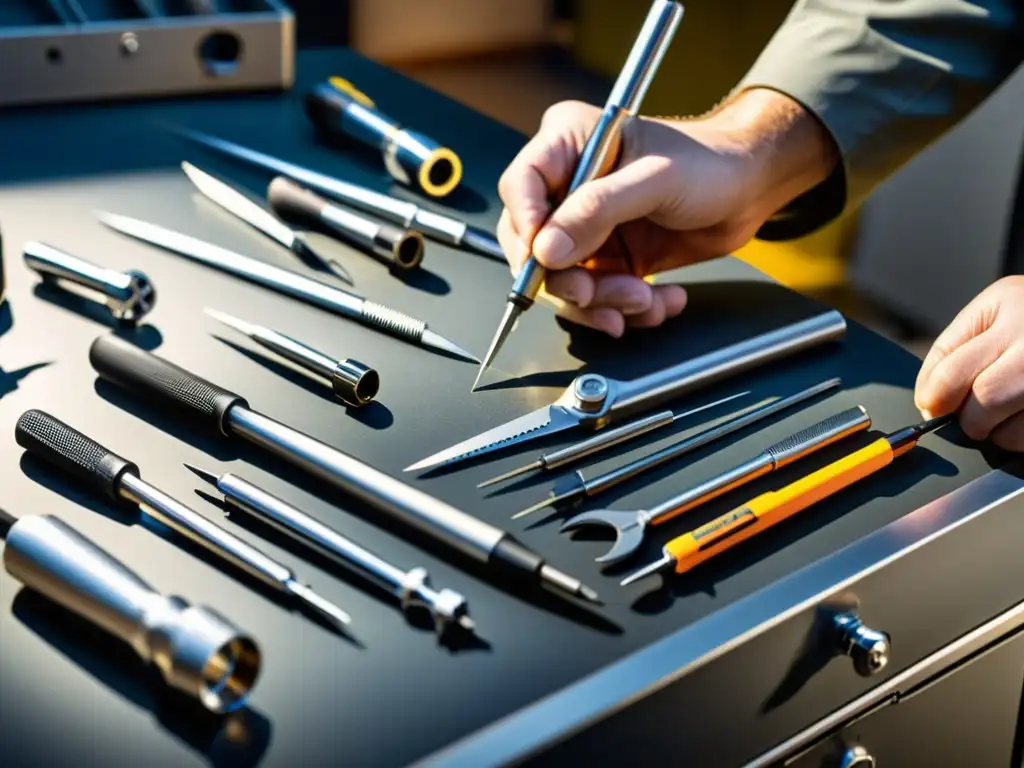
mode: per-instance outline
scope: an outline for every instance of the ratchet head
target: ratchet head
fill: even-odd
[[[643,539],[646,523],[641,512],[604,509],[598,509],[581,513],[567,520],[559,531],[566,532],[590,525],[610,527],[615,531],[616,539],[609,551],[595,560],[600,563],[609,564],[618,562],[626,558],[636,551]]]

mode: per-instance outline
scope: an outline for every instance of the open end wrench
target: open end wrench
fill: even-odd
[[[619,562],[634,553],[642,542],[647,526],[662,523],[725,493],[823,448],[852,434],[870,428],[871,420],[863,406],[857,406],[834,415],[771,446],[756,456],[648,510],[621,510],[601,509],[584,512],[567,520],[560,529],[564,532],[591,525],[609,527],[615,532],[616,538],[608,552],[596,558],[597,562],[607,564]]]

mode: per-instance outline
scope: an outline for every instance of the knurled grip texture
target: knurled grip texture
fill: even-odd
[[[779,467],[798,459],[807,453],[825,446],[854,432],[869,428],[871,424],[871,420],[863,406],[857,406],[834,415],[769,447],[765,452],[772,455],[775,465]]]
[[[363,317],[368,319],[374,325],[394,335],[419,343],[426,329],[426,323],[385,306],[367,300],[363,302],[362,313]]]
[[[20,416],[15,429],[16,442],[31,453],[83,481],[115,500],[120,498],[118,491],[120,479],[124,473],[141,476],[137,465],[119,456],[102,445],[49,414],[39,410],[29,410]]]
[[[103,378],[138,396],[160,401],[190,415],[200,423],[225,435],[229,434],[227,419],[228,411],[235,405],[249,406],[244,398],[221,388],[151,353],[142,350],[115,336],[100,336],[93,342],[89,354],[91,366]]]

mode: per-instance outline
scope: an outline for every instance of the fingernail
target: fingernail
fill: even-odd
[[[568,266],[566,262],[567,258],[572,252],[575,247],[574,241],[562,230],[554,227],[550,227],[541,230],[534,240],[534,255],[547,266],[559,267]]]

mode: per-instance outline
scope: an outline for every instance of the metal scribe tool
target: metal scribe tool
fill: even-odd
[[[293,230],[239,191],[222,181],[186,162],[182,162],[182,169],[198,190],[210,200],[302,258],[311,259],[347,283],[353,284],[351,276],[337,260],[325,258],[310,246],[304,234]]]
[[[545,583],[567,594],[597,603],[597,593],[576,579],[563,573],[502,530],[402,482],[341,451],[249,408],[247,400],[159,357],[143,351],[114,336],[99,336],[90,347],[90,363],[101,377],[131,393],[164,406],[172,406],[219,434],[240,437],[359,499],[378,510],[489,567],[537,583]]]
[[[604,509],[584,512],[566,521],[561,528],[562,532],[589,526],[611,527],[616,533],[615,543],[606,554],[595,559],[602,563],[615,563],[629,556],[639,547],[648,525],[659,525],[716,497],[787,465],[855,433],[870,428],[871,420],[863,407],[859,406],[839,413],[791,436],[769,447],[754,457],[698,485],[691,488],[648,510],[625,511]]]
[[[23,584],[128,644],[141,659],[156,666],[166,684],[199,701],[207,710],[220,715],[243,707],[259,675],[262,655],[255,641],[217,612],[205,606],[195,606],[180,597],[161,595],[129,568],[60,519],[47,515],[16,518],[0,509],[0,528],[7,538],[2,560],[8,573]]]
[[[327,380],[336,396],[349,406],[360,407],[372,401],[379,390],[379,374],[373,369],[355,360],[336,360],[290,337],[267,328],[246,322],[225,313],[208,308],[203,311],[210,317],[248,337],[261,346],[275,352],[286,359]]]
[[[316,306],[382,331],[414,344],[443,352],[474,363],[479,359],[427,327],[426,323],[342,289],[308,278],[297,273],[262,262],[201,240],[142,221],[123,216],[101,212],[97,214],[100,221],[113,230]]]
[[[619,160],[622,127],[625,121],[635,115],[673,38],[683,14],[683,6],[672,0],[654,0],[641,30],[610,94],[600,118],[581,152],[579,162],[567,190],[567,197],[585,183],[610,173]],[[492,363],[513,329],[519,316],[532,306],[545,278],[544,269],[531,254],[523,264],[507,297],[505,312],[479,370],[473,389],[478,386],[482,375]]]
[[[478,484],[478,488],[487,487],[536,470],[548,472],[594,455],[602,451],[674,423],[679,420],[718,406],[750,394],[750,391],[744,391],[683,412],[674,413],[670,410],[657,413],[598,434],[593,437],[558,450],[542,455],[535,461]]]
[[[114,500],[125,500],[138,504],[146,514],[283,594],[296,599],[335,626],[344,629],[351,621],[348,614],[298,581],[289,569],[190,508],[141,479],[137,466],[47,413],[32,409],[22,414],[15,427],[16,442],[31,453],[90,485],[93,489]]]
[[[631,381],[619,381],[592,372],[578,376],[555,402],[440,451],[408,467],[405,471],[423,470],[456,463],[501,449],[519,446],[535,438],[544,437],[579,426],[600,429],[657,406],[664,402],[733,376],[842,337],[847,329],[843,316],[835,311],[829,311],[736,343]]]
[[[680,575],[730,548],[764,531],[887,466],[897,457],[913,448],[923,436],[950,422],[951,416],[944,416],[914,425],[885,436],[863,448],[781,489],[764,493],[741,506],[694,530],[673,539],[664,546],[662,558],[623,579],[621,585],[626,586],[656,572],[672,568]]]
[[[417,231],[436,241],[485,255],[504,264],[505,260],[502,249],[493,234],[447,215],[427,210],[410,201],[397,198],[348,182],[332,177],[226,140],[196,131],[178,131],[186,138],[210,149],[277,174],[283,175],[347,204]]]
[[[468,615],[468,607],[465,597],[449,589],[436,590],[430,586],[427,571],[421,567],[405,571],[392,565],[348,539],[337,531],[319,522],[287,503],[232,473],[217,475],[187,464],[187,468],[203,480],[219,489],[228,504],[249,514],[355,571],[400,600],[403,610],[427,609],[433,618],[437,635],[442,636],[454,627],[467,631],[474,631],[474,623]]]
[[[836,378],[823,382],[787,397],[778,399],[759,407],[753,406],[728,419],[665,447],[647,456],[641,457],[589,480],[578,469],[565,478],[566,482],[557,484],[555,491],[546,499],[513,515],[511,519],[518,519],[551,506],[578,504],[586,498],[591,498],[627,480],[724,437],[829,390],[840,386],[840,379]]]

